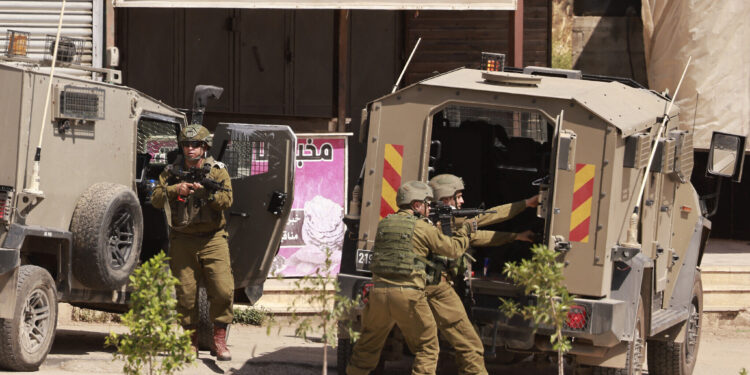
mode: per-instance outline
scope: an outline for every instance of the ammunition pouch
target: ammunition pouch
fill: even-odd
[[[445,264],[441,262],[429,262],[425,269],[426,275],[427,275],[426,280],[426,285],[435,285],[439,284],[442,278],[442,275],[446,268]]]

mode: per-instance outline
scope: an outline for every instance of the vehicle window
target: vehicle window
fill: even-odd
[[[443,125],[448,127],[455,128],[460,127],[462,123],[480,121],[485,122],[491,125],[502,127],[509,138],[519,137],[524,138],[529,138],[539,143],[545,143],[548,139],[548,128],[546,120],[538,113],[486,108],[452,105],[445,108],[442,112]]]
[[[228,144],[222,161],[226,164],[230,177],[234,179],[260,175],[268,172],[268,142],[257,140],[242,139],[238,137],[234,137]]]
[[[149,159],[148,164],[167,164],[167,154],[171,151],[176,150],[178,146],[176,134],[176,124],[169,122],[146,118],[142,118],[139,122],[138,126],[137,145],[137,153],[142,155],[147,154]]]

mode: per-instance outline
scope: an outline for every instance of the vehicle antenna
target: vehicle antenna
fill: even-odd
[[[650,155],[643,177],[639,193],[636,197],[635,207],[631,216],[627,239],[623,245],[630,247],[639,248],[640,245],[637,239],[638,233],[637,226],[639,219],[639,210],[644,191],[656,150],[662,137],[666,124],[669,119],[669,113],[679,91],[681,85],[685,77],[688,68],[691,62],[692,56],[690,56],[687,62],[682,75],[679,81],[672,99],[669,103],[665,112],[661,123],[656,133],[656,138],[651,151]]]
[[[392,93],[393,93],[397,90],[401,80],[405,72],[409,65],[411,60],[417,49],[420,43],[422,38],[420,37],[419,37],[408,59],[407,60],[405,65],[392,89]]]
[[[62,26],[66,3],[66,0],[62,0],[60,15],[57,30],[53,52],[47,92],[40,130],[39,140],[35,153],[30,186],[24,189],[24,193],[42,198],[44,194],[40,189],[40,182],[39,167],[41,155],[41,150],[45,126],[46,124],[49,107],[53,80],[57,57]]]

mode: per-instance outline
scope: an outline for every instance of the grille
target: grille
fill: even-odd
[[[176,150],[178,146],[176,135],[176,131],[175,124],[166,122],[147,119],[142,119],[138,126],[137,147],[137,152],[141,154],[148,154],[151,156],[150,163],[155,164],[167,164],[167,154],[171,151]]]
[[[12,203],[13,189],[7,186],[0,186],[0,222],[4,222],[6,223],[10,222],[12,211]]]
[[[67,63],[80,64],[83,52],[84,40],[70,37],[61,36],[57,53],[57,62]],[[47,35],[45,45],[45,51],[44,60],[51,63],[54,52],[56,36],[52,35]]]
[[[482,52],[481,57],[481,64],[480,69],[487,71],[503,71],[504,68],[505,56],[504,54],[498,53]]]
[[[676,131],[671,133],[672,136],[677,139],[675,157],[674,171],[677,175],[682,183],[688,182],[691,176],[694,164],[693,155],[693,135],[691,132],[683,131]]]
[[[650,155],[651,138],[649,133],[639,133],[629,136],[626,140],[626,144],[624,162],[624,167],[639,169],[644,168],[648,162]]]
[[[93,120],[99,120],[104,119],[104,102],[105,94],[104,89],[83,87],[67,86],[60,94],[60,98],[59,113],[60,117],[67,118]]]
[[[223,161],[227,166],[231,178],[240,178],[254,176],[267,173],[269,166],[268,142],[263,139],[258,139],[259,133],[246,134],[237,132],[238,133],[232,133],[230,141],[228,142]]]
[[[27,44],[30,37],[30,33],[12,30],[7,30],[7,35],[6,39],[7,43],[6,50],[6,56],[10,57],[13,56],[25,56],[27,53]]]
[[[547,124],[544,118],[538,113],[501,110],[477,107],[459,106],[449,106],[444,109],[443,114],[445,125],[449,127],[460,127],[463,122],[480,121],[486,122],[492,125],[499,126],[503,128],[509,137],[517,137],[530,138],[540,143],[547,142]]]
[[[573,305],[568,312],[564,327],[566,330],[582,332],[587,330],[590,324],[590,320],[591,316],[588,306],[582,305]]]

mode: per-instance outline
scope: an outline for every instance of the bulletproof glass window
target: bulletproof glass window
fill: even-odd
[[[499,126],[503,128],[508,138],[519,137],[532,139],[539,143],[545,143],[548,139],[548,129],[547,124],[541,114],[532,112],[516,111],[478,107],[452,105],[445,108],[442,112],[442,117],[443,125],[455,128],[460,127],[463,122],[476,122],[481,121],[494,126]]]
[[[269,155],[268,154],[268,142],[261,140],[256,140],[246,139],[243,133],[234,133],[231,140],[227,144],[223,160],[226,165],[231,178],[233,179],[260,175],[268,172]]]
[[[171,122],[163,120],[144,117],[139,120],[138,127],[136,151],[136,176],[139,180],[143,178],[142,174],[146,171],[146,166],[165,166],[174,159],[178,151],[177,134],[179,130],[179,124],[175,122]],[[152,172],[157,173],[155,169]]]
[[[142,118],[139,122],[138,126],[137,145],[137,153],[142,154],[149,154],[151,164],[167,164],[167,153],[177,149],[176,124],[169,122],[147,118]]]

